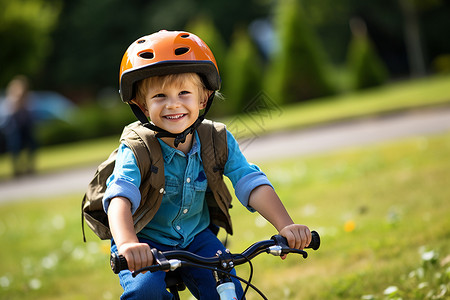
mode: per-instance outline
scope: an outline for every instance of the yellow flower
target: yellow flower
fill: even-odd
[[[110,253],[110,244],[108,243],[101,243],[100,248],[101,253],[108,254]]]
[[[353,220],[349,220],[347,221],[346,221],[344,225],[344,229],[346,232],[350,232],[354,231],[354,230],[356,226],[354,221]]]

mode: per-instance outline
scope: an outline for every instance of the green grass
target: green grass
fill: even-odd
[[[242,136],[255,134],[260,135],[281,130],[300,128],[325,123],[361,117],[378,115],[412,109],[422,108],[430,106],[448,105],[450,101],[448,90],[450,83],[450,76],[446,75],[389,84],[380,87],[343,95],[323,98],[308,102],[281,107],[277,107],[269,95],[263,95],[253,100],[258,104],[257,109],[225,121],[226,125],[235,120],[235,126],[240,127],[240,132]]]
[[[100,163],[105,160],[108,156],[119,144],[120,132],[116,137],[109,137],[92,140],[87,140],[80,142],[66,144],[44,148],[39,150],[37,156],[37,164],[36,168],[39,173],[45,173],[63,169],[68,169],[76,167],[91,166]],[[0,157],[0,180],[8,178],[12,172],[12,168],[7,154]]]
[[[254,100],[253,105],[258,106],[259,110],[254,111],[222,120],[238,138],[244,138],[249,135],[261,135],[276,131],[305,127],[323,123],[360,117],[370,116],[409,109],[421,108],[431,106],[448,105],[450,101],[448,90],[450,83],[450,75],[441,75],[417,80],[413,80],[386,85],[378,88],[366,90],[356,93],[320,99],[304,103],[281,107],[274,106],[269,96],[264,95]],[[44,148],[38,152],[37,169],[39,173],[78,166],[96,164],[104,160],[111,151],[118,146],[119,132],[114,137]],[[0,180],[9,177],[12,172],[8,157],[0,154]],[[215,105],[226,105],[226,102],[215,101]]]
[[[308,260],[292,255],[284,261],[272,256],[263,255],[254,260],[255,272],[253,283],[271,299],[363,299],[394,299],[398,296],[408,299],[426,299],[426,294],[437,296],[445,286],[449,290],[450,220],[450,172],[450,133],[438,136],[415,138],[368,147],[351,149],[318,156],[302,157],[261,164],[262,169],[267,173],[294,219],[321,233],[322,245],[318,252],[311,251]],[[0,299],[118,299],[121,290],[117,280],[108,267],[108,242],[101,242],[88,231],[88,244],[82,244],[80,228],[80,208],[81,194],[35,202],[3,204],[0,211],[0,233],[2,266],[0,270]],[[229,238],[231,252],[240,252],[256,240],[269,238],[275,232],[273,228],[235,203],[232,214],[236,234]],[[389,286],[397,287],[390,297],[382,294]],[[422,258],[422,253],[433,249],[431,259]],[[247,267],[238,267],[238,273],[245,276],[248,272]],[[252,291],[247,299],[259,299]],[[448,292],[440,299],[448,298]]]

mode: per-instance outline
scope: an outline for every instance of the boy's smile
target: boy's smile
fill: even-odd
[[[185,114],[179,114],[175,115],[168,115],[164,117],[170,120],[177,120],[187,115]]]

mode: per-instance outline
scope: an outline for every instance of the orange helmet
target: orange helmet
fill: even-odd
[[[216,61],[211,51],[205,42],[195,35],[188,32],[168,31],[163,30],[140,38],[131,44],[123,56],[120,68],[120,94],[123,102],[128,102],[135,98],[135,83],[148,77],[165,75],[179,73],[195,73],[199,74],[207,89],[214,91],[220,89],[220,77]]]

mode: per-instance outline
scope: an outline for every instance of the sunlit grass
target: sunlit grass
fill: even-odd
[[[86,245],[82,241],[80,215],[79,211],[80,194],[54,199],[21,203],[2,205],[0,216],[0,238],[1,242],[0,255],[2,259],[2,266],[0,270],[0,299],[102,299],[104,293],[108,291],[117,291],[118,287],[113,283],[114,275],[104,271],[108,268],[107,254],[109,250],[109,243],[97,241],[89,231],[89,241]]]
[[[449,288],[450,246],[448,242],[450,235],[450,185],[450,159],[450,133],[439,136],[414,138],[402,141],[314,156],[274,161],[260,165],[270,178],[294,219],[320,232],[323,242],[318,252],[310,251],[308,260],[292,255],[283,261],[276,257],[263,255],[254,260],[255,273],[253,283],[271,299],[393,299],[402,295],[404,299],[425,299],[427,294],[439,296],[444,287]],[[81,194],[27,203],[14,203],[2,205],[0,212],[0,256],[2,260],[0,271],[0,299],[117,299],[122,291],[117,279],[108,266],[109,242],[99,241],[87,228],[88,244],[82,242],[80,219]],[[249,213],[236,202],[231,212],[236,234],[229,238],[231,252],[239,252],[255,241],[268,238],[277,232],[256,214]],[[238,267],[238,273],[244,277],[248,275],[248,266]],[[252,291],[247,299],[259,299]],[[183,293],[184,299],[190,299],[189,293]],[[347,227],[349,222],[353,223],[350,231]]]
[[[418,268],[422,263],[420,251],[424,249],[435,250],[444,258],[450,254],[448,239],[450,232],[450,207],[449,166],[450,140],[448,135],[438,138],[415,138],[399,143],[386,144],[361,150],[350,150],[328,155],[269,163],[261,167],[268,173],[295,220],[319,231],[322,235],[322,247],[317,253],[310,253],[310,258],[305,261],[292,257],[286,265],[266,258],[254,282],[264,287],[270,299],[289,294],[288,299],[359,299],[364,295],[374,295],[379,299],[384,299],[383,292],[388,286],[395,285],[407,299],[424,299],[420,296],[414,298],[407,279],[410,272]],[[288,274],[285,285],[273,280],[273,274],[279,274],[279,270],[286,268]],[[244,231],[237,234],[257,238],[261,238],[249,224],[243,224]],[[449,283],[445,270],[449,267],[448,263],[441,271],[444,282]],[[353,222],[354,228],[346,231],[349,221]],[[272,228],[267,224],[261,232],[265,233]]]

